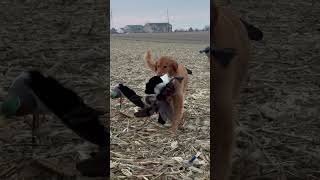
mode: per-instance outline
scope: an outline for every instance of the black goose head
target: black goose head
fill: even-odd
[[[154,92],[154,88],[157,87],[155,86],[163,82],[160,76],[155,76],[150,79],[149,80],[146,84],[146,86],[145,93],[148,94],[152,94],[156,93]]]

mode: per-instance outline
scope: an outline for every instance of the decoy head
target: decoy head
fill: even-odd
[[[123,95],[119,88],[120,84],[118,85],[111,90],[110,92],[110,96],[112,99],[122,97]]]
[[[210,54],[210,46],[207,47],[199,51],[199,53],[205,53],[209,58]]]
[[[8,122],[6,121],[8,117],[10,117],[16,115],[19,109],[20,105],[20,101],[19,97],[15,96],[8,96],[5,100],[0,106],[0,127],[5,126]]]
[[[19,97],[15,96],[8,96],[5,100],[1,105],[1,106],[0,110],[1,109],[0,113],[5,116],[8,117],[16,115],[17,111],[18,112],[20,105],[20,101]]]

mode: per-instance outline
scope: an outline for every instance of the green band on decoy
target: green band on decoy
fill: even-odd
[[[110,94],[112,99],[113,98],[114,98],[118,96],[118,93],[117,92],[113,90],[113,92],[112,90]]]
[[[1,109],[1,113],[6,116],[11,116],[15,115],[18,110],[20,106],[20,101],[19,97],[15,96],[9,96],[2,104]]]

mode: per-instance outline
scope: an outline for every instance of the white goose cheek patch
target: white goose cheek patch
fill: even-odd
[[[169,83],[172,78],[168,76],[170,75],[166,74],[160,77],[162,79],[162,83],[156,85],[154,89],[154,91],[156,95],[160,94],[160,93],[162,89],[163,88]]]

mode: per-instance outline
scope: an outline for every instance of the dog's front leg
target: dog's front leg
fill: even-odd
[[[180,123],[181,123],[183,112],[183,96],[181,95],[175,95],[175,97],[173,103],[174,109],[173,107],[174,111],[174,115],[172,120],[171,133],[174,135],[176,135],[176,132]]]

